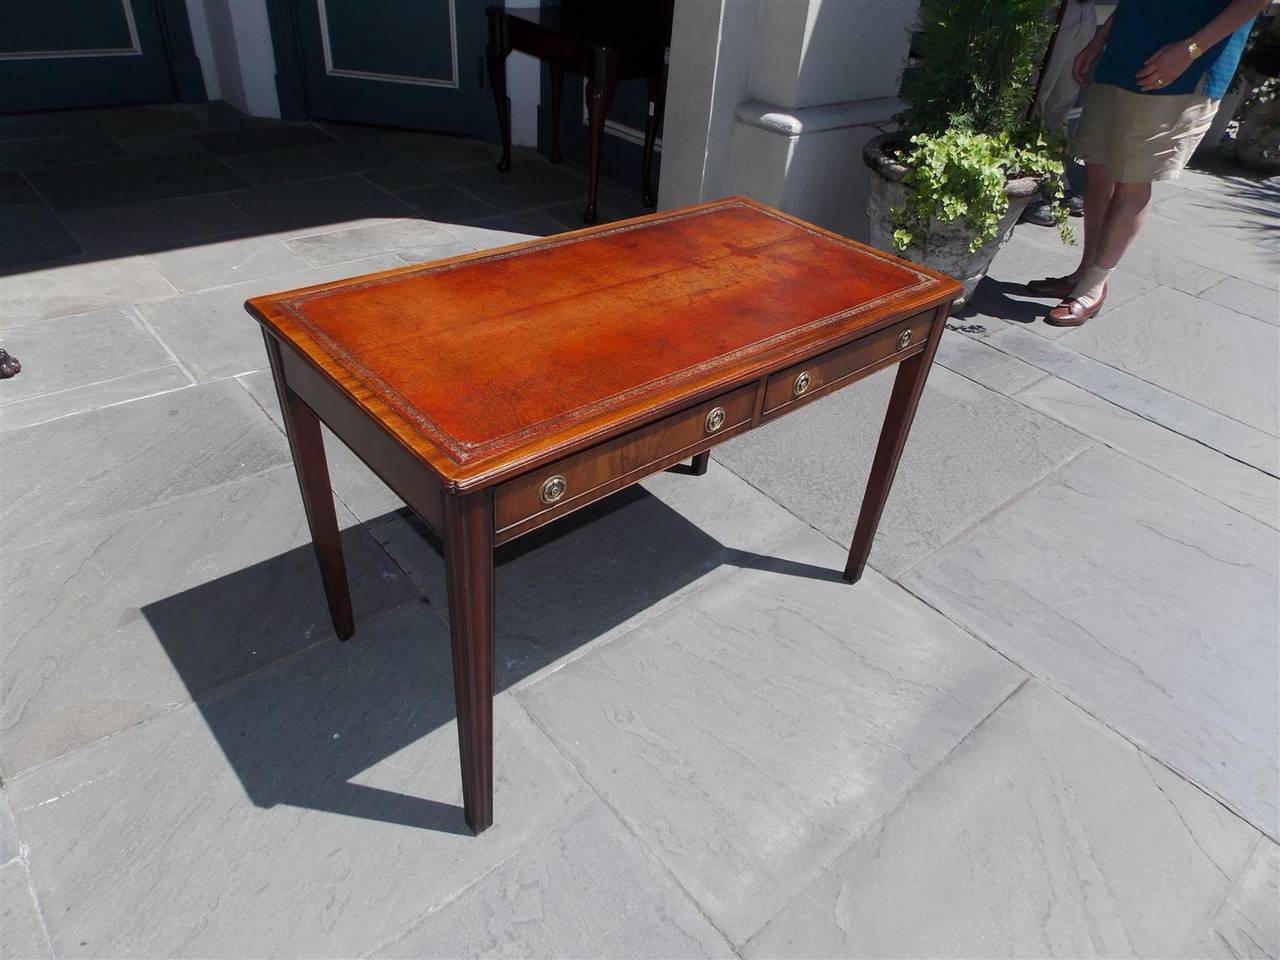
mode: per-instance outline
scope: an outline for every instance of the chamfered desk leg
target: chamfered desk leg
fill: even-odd
[[[453,671],[465,816],[468,825],[478,834],[493,822],[492,730],[493,690],[493,510],[490,490],[463,496],[444,496],[444,540]]]
[[[864,571],[878,524],[896,472],[932,362],[942,335],[950,304],[935,313],[926,349],[899,365],[845,568],[843,578],[850,583],[858,583]]]
[[[304,506],[334,628],[340,640],[347,640],[354,632],[354,621],[342,547],[324,450],[320,422],[315,413],[287,386],[278,342],[264,330],[264,339]]]
[[[708,469],[710,457],[710,451],[705,451],[693,456],[691,466],[690,473],[694,476],[702,476],[706,474]]]

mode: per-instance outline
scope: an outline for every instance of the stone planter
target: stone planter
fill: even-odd
[[[885,145],[894,142],[894,134],[884,134],[869,140],[863,149],[863,158],[870,171],[870,190],[868,209],[871,243],[878,248],[891,252],[961,280],[964,285],[964,295],[957,308],[969,299],[999,250],[1008,240],[1017,221],[1028,204],[1039,194],[1042,178],[1028,177],[1007,181],[1008,210],[1000,222],[996,236],[986,242],[975,253],[968,250],[974,234],[962,219],[951,223],[932,221],[922,245],[899,251],[893,245],[892,210],[906,204],[910,192],[901,182],[908,168],[884,153]]]

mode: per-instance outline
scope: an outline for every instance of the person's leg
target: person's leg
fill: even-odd
[[[1109,205],[1104,229],[1097,239],[1093,262],[1097,267],[1109,270],[1114,269],[1145,221],[1152,192],[1151,182],[1134,183],[1116,183]]]
[[[1079,275],[1071,295],[1049,313],[1046,322],[1056,326],[1078,326],[1097,314],[1105,300],[1108,279],[1144,221],[1151,194],[1150,182],[1115,182],[1111,188],[1111,196],[1101,226],[1094,235],[1091,250]],[[1086,194],[1086,223],[1088,219],[1088,198]]]
[[[1077,281],[1089,267],[1093,266],[1110,213],[1111,204],[1117,184],[1110,177],[1104,165],[1086,162],[1086,184],[1084,198],[1083,248],[1080,264],[1071,276]]]

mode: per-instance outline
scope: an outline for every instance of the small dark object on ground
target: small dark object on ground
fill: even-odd
[[[961,324],[947,323],[946,329],[953,331],[970,334],[984,334],[988,331],[985,326],[981,324]]]
[[[2,349],[0,349],[0,379],[8,379],[18,374],[21,370],[21,365],[17,358],[12,356]]]

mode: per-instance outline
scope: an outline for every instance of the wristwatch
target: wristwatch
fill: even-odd
[[[1203,54],[1203,50],[1196,41],[1193,39],[1188,41],[1186,49],[1190,57],[1193,61],[1198,58]]]

